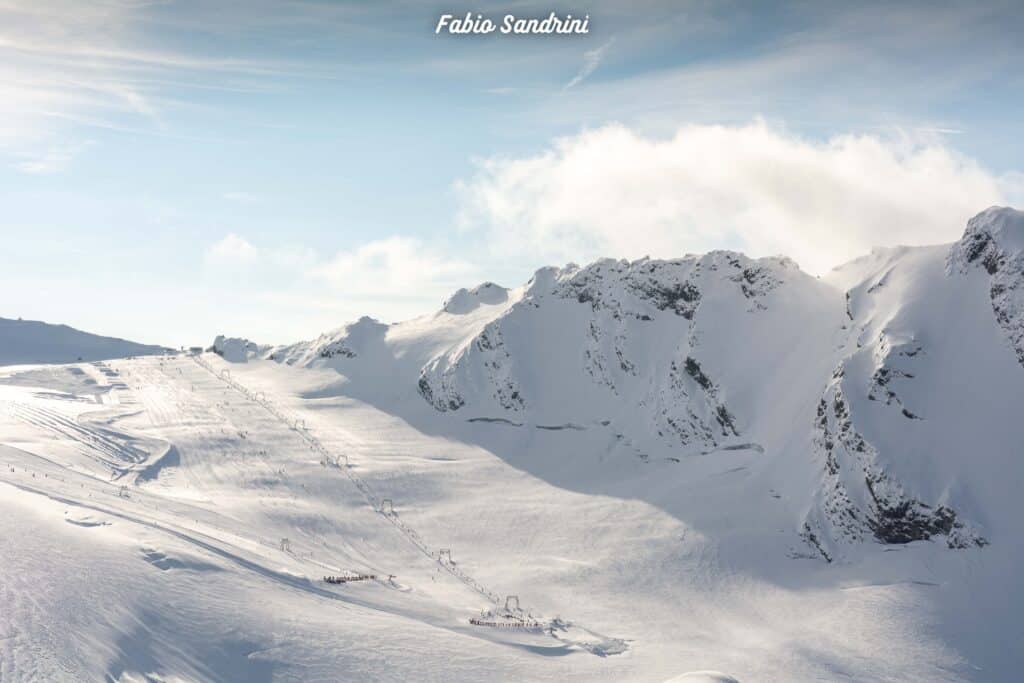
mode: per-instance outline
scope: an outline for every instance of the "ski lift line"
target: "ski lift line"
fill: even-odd
[[[390,522],[415,546],[428,557],[435,561],[450,574],[494,604],[500,604],[500,597],[495,593],[487,589],[459,568],[453,563],[445,563],[431,551],[418,533],[395,516],[390,516],[382,512],[377,501],[377,497],[367,485],[355,474],[347,468],[343,472],[362,494],[371,508]],[[193,360],[230,386],[248,397],[253,396],[249,390],[229,376],[218,375],[213,367],[200,358],[193,356]],[[330,454],[318,439],[307,431],[294,431],[318,452]],[[268,400],[258,402],[272,414],[291,427],[291,420],[280,411]],[[349,459],[345,456],[346,465]]]
[[[418,533],[395,515],[389,515],[383,512],[379,499],[365,483],[347,466],[343,471],[349,480],[355,485],[371,508],[394,526],[417,548],[426,556],[433,560],[450,574],[495,605],[501,604],[499,595],[487,589],[450,561],[450,548],[448,552],[449,562],[445,563],[433,553]],[[244,395],[251,398],[253,393],[228,375],[218,374],[211,364],[197,356],[190,356],[196,363],[224,382]],[[307,430],[294,429],[295,433],[318,452],[329,455],[329,452],[318,439]],[[269,412],[290,427],[296,423],[275,407],[270,400],[265,399],[258,402]],[[345,456],[346,464],[349,459]]]

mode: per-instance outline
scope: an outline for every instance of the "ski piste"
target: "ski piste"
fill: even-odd
[[[232,378],[229,367],[218,370],[198,354],[187,354],[188,358],[230,387],[261,406],[296,433],[321,459],[321,464],[326,468],[340,470],[360,492],[368,506],[394,526],[413,545],[447,572],[493,604],[497,608],[503,604],[499,594],[486,588],[456,565],[450,548],[434,550],[425,542],[418,532],[401,519],[391,504],[387,506],[355,472],[347,454],[332,454],[306,426],[303,419],[288,415],[282,411],[261,391],[253,391]],[[542,631],[554,638],[600,656],[620,654],[629,649],[625,641],[601,635],[560,617],[549,619],[536,615],[529,609],[520,607],[517,595],[514,608],[510,608],[507,595],[503,607],[484,611],[491,619],[474,618],[471,623],[482,626],[497,626],[527,628]]]

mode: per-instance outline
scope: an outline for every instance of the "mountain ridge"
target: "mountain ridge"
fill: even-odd
[[[114,337],[103,336],[85,332],[63,324],[51,324],[40,321],[0,318],[0,365],[65,363],[104,360],[135,355],[146,355],[162,353],[167,349],[163,346],[142,344]]]
[[[599,260],[587,266],[541,267],[525,285],[511,290],[489,283],[456,292],[437,313],[389,326],[366,317],[310,342],[264,349],[249,355],[299,366],[329,366],[344,376],[342,393],[408,406],[418,401],[443,419],[603,429],[609,432],[608,455],[672,461],[725,449],[743,448],[765,453],[761,467],[779,490],[791,481],[811,481],[810,490],[790,492],[802,502],[792,526],[812,554],[831,563],[869,540],[890,546],[941,537],[949,548],[982,547],[992,542],[984,521],[998,516],[963,484],[963,454],[950,453],[937,436],[953,416],[967,424],[990,424],[984,416],[932,398],[953,391],[948,378],[961,375],[966,395],[983,395],[989,385],[999,385],[1002,400],[1024,395],[1024,374],[1006,367],[1008,359],[1024,366],[1024,213],[995,206],[970,219],[962,239],[949,245],[879,249],[816,279],[785,257],[753,258],[723,250],[673,259]],[[960,369],[983,363],[972,355],[972,348],[983,349],[993,378],[981,380]],[[963,323],[956,345],[945,326],[949,316]],[[978,487],[1000,489],[987,471]],[[935,443],[936,450],[925,454],[922,443]],[[997,506],[1010,503],[1004,490]]]

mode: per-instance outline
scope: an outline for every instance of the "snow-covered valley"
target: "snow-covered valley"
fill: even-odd
[[[59,365],[7,365],[0,375],[0,680],[638,680],[710,680],[1014,680],[1022,667],[1019,572],[1024,563],[1024,532],[1017,492],[1024,475],[1024,214],[992,208],[974,218],[954,245],[877,250],[818,279],[785,258],[752,259],[733,253],[543,269],[517,290],[489,283],[455,293],[436,314],[390,325],[365,318],[311,341],[275,347],[222,336],[203,354],[124,352],[125,357]]]

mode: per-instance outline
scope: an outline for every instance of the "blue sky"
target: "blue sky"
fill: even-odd
[[[569,6],[522,2],[451,7],[432,3],[238,2],[0,2],[0,187],[5,264],[0,277],[0,316],[42,319],[153,343],[201,343],[222,332],[276,343],[310,337],[365,313],[391,321],[433,311],[452,290],[487,279],[518,286],[540,265],[614,257],[669,257],[712,248],[791,254],[810,272],[820,272],[877,244],[954,240],[971,212],[1021,198],[1024,14],[1015,3],[871,3],[597,2]],[[543,16],[552,11],[591,15],[588,36],[437,36],[432,32],[440,13]]]

